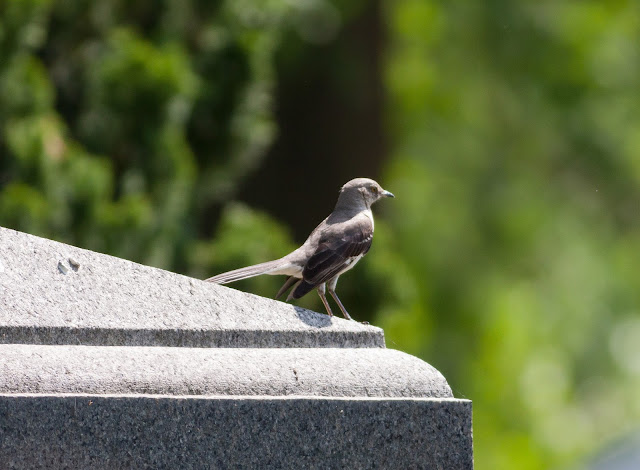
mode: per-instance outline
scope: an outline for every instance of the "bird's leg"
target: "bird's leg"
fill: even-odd
[[[334,277],[328,284],[328,290],[331,295],[338,305],[343,314],[346,319],[353,320],[351,316],[348,313],[346,309],[338,297],[335,290],[337,283],[338,277]]]
[[[329,305],[325,295],[325,285],[324,283],[320,285],[317,288],[318,293],[326,309],[329,316],[332,317],[333,315],[332,311]]]
[[[329,292],[338,305],[342,312],[345,318],[349,320],[353,320],[352,318],[348,313],[334,290],[330,289],[329,288]]]

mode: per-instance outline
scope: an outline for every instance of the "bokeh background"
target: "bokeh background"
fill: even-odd
[[[368,257],[340,281],[339,293],[354,317],[385,328],[388,346],[417,355],[442,370],[457,396],[473,399],[475,457],[477,469],[584,468],[597,453],[639,427],[640,417],[640,3],[632,0],[584,1],[317,0],[139,1],[0,0],[0,225],[200,278],[280,256],[297,246],[334,206],[339,187],[354,176],[374,177],[397,196],[376,206],[376,239]],[[233,286],[272,297],[283,279],[263,276]],[[322,311],[318,296],[310,295],[299,304]]]

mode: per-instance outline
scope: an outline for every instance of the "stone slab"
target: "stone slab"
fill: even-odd
[[[314,312],[289,304],[249,294],[166,271],[0,227],[0,343],[144,346],[154,346],[270,348],[287,347],[385,347],[382,329]]]
[[[257,398],[131,397],[79,395],[75,396],[0,396],[0,457],[3,469],[235,469],[239,468],[264,469],[426,469],[465,470],[473,468],[471,429],[471,401],[451,399],[394,399],[384,398],[352,399],[287,397],[283,398]]]
[[[47,393],[198,395],[242,395],[279,396],[283,395],[353,397],[453,397],[452,392],[444,377],[434,368],[422,360],[399,351],[380,348],[275,348],[271,349],[134,347],[11,345],[0,345],[0,393]]]
[[[451,390],[439,371],[417,358],[386,348],[382,330],[152,268],[0,227],[0,469],[255,468],[301,468],[473,469],[471,401],[453,399]]]

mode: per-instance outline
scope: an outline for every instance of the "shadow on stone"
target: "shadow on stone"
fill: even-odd
[[[332,319],[327,315],[316,312],[300,307],[294,306],[297,315],[299,319],[307,325],[320,328],[332,326]]]

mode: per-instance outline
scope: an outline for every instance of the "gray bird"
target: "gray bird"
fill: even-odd
[[[383,189],[376,181],[365,178],[357,178],[348,182],[341,188],[336,205],[332,213],[315,228],[301,247],[279,259],[234,270],[211,277],[207,281],[219,284],[224,284],[264,274],[289,276],[277,294],[276,299],[293,286],[287,300],[300,298],[316,287],[329,316],[334,316],[325,295],[326,288],[340,308],[345,318],[352,319],[335,292],[337,282],[340,275],[353,267],[369,250],[373,239],[374,223],[371,208],[372,204],[385,197],[395,197],[392,193]]]

